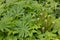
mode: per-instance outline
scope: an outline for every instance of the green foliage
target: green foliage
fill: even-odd
[[[60,9],[59,5],[60,3],[58,1],[60,0],[55,1],[57,0],[0,0],[0,40],[60,40],[60,14],[59,9],[60,11],[59,7]]]

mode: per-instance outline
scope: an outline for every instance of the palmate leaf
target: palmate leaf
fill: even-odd
[[[11,17],[6,16],[2,18],[0,22],[0,30],[2,30],[8,27],[12,27],[11,26],[13,27],[13,25],[11,21],[14,19]]]
[[[23,14],[24,10],[23,8],[25,3],[26,2],[18,2],[16,3],[12,6],[6,8],[7,12],[4,14],[8,14],[7,15],[15,17],[15,16]],[[22,7],[21,8],[21,6],[22,6]]]
[[[16,23],[17,29],[16,27],[17,31],[18,33],[19,31],[19,36],[23,37],[26,36],[24,37],[28,36],[28,31],[29,33],[28,29],[29,31],[29,26],[27,25],[31,22],[28,20],[31,20],[30,15],[28,16],[24,16],[24,14],[22,20],[20,20],[16,21]]]
[[[60,25],[59,27],[60,22],[59,24],[60,19],[56,19],[55,18],[53,11],[54,10],[58,7],[55,7],[58,5],[55,3],[58,3],[53,0],[0,0],[0,37],[1,35],[0,40],[60,40],[59,38],[60,36]],[[41,3],[37,2],[39,1],[43,1]],[[53,24],[55,24],[54,21],[56,20],[56,25]],[[57,31],[58,34],[56,34]]]
[[[28,27],[24,25],[22,24],[24,23],[18,23],[17,27],[18,25],[17,32],[19,32],[19,36],[23,37],[27,35],[28,33]],[[20,22],[20,21],[19,20],[19,22]]]

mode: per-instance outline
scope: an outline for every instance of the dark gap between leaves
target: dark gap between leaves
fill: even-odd
[[[47,3],[50,4],[50,2]]]
[[[58,35],[58,32],[56,32],[56,35]]]
[[[6,0],[4,0],[1,4],[7,3],[6,2]]]
[[[17,36],[18,34],[19,33],[15,33],[14,36]]]
[[[37,33],[33,33],[33,35],[34,35],[37,40],[39,38],[36,37]]]
[[[60,7],[60,5],[57,5],[57,7]]]
[[[17,40],[19,40],[18,38]]]
[[[45,38],[45,36],[42,37]]]

